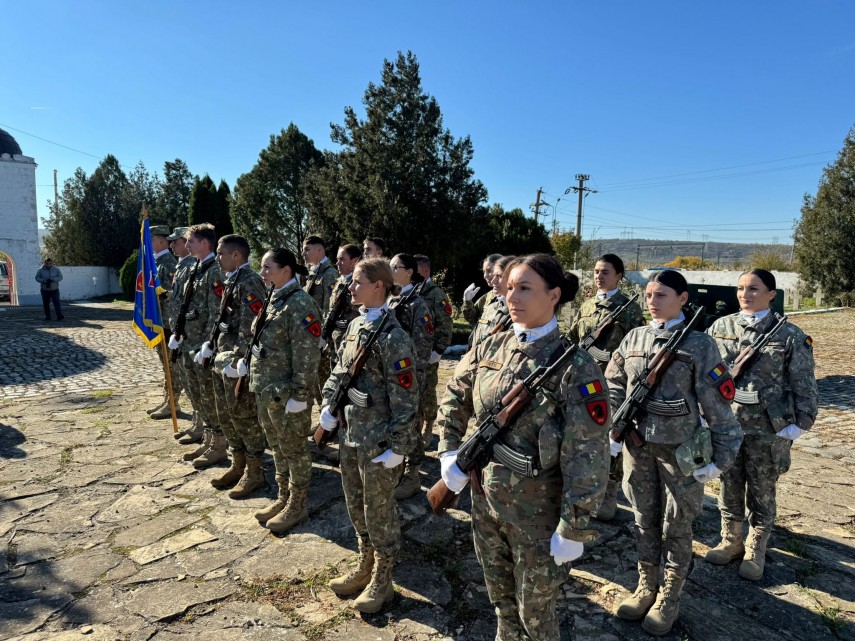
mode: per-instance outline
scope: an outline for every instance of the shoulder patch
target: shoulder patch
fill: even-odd
[[[449,302],[446,298],[443,298],[441,304],[446,314],[450,316],[453,314],[453,309]]]
[[[487,360],[481,360],[478,364],[479,367],[481,367],[493,370],[497,370],[497,371],[502,369],[503,363],[495,361]]]
[[[713,381],[716,381],[724,375],[728,371],[726,366],[723,362],[720,363],[707,374]]]
[[[600,381],[596,380],[591,382],[584,385],[579,386],[578,390],[581,396],[584,397],[597,394],[603,392],[603,387]]]
[[[222,298],[225,290],[225,286],[222,280],[215,280],[211,285],[212,290],[218,297]]]
[[[251,293],[243,299],[243,303],[249,307],[253,313],[257,316],[260,312],[263,306],[263,303],[260,298]]]
[[[429,314],[425,314],[420,320],[421,323],[424,327],[426,331],[429,335],[434,335],[434,327],[431,318]]]
[[[604,425],[608,418],[608,402],[603,399],[599,400],[590,401],[586,403],[586,408],[593,421],[599,425]]]
[[[398,383],[405,389],[410,389],[414,383],[414,379],[413,375],[412,370],[407,370],[409,371],[399,373],[397,376]]]
[[[807,336],[805,339],[804,344],[808,349],[811,349],[813,344],[813,340],[811,336]]]
[[[729,377],[720,383],[718,387],[719,391],[724,398],[729,401],[734,400],[735,396],[735,387],[732,378]]]
[[[316,337],[320,337],[322,329],[320,324],[316,318],[313,314],[309,314],[301,320],[302,324],[307,331],[311,334]]]
[[[405,358],[395,362],[394,366],[396,371],[399,371],[411,368],[412,364],[411,359]]]

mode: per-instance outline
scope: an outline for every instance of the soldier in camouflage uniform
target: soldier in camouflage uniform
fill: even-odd
[[[156,268],[161,287],[166,291],[160,297],[164,328],[164,340],[168,341],[171,334],[166,307],[173,284],[177,263],[175,256],[170,251],[167,237],[171,234],[167,225],[155,225],[150,228]],[[163,419],[171,417],[171,410],[166,380],[164,376],[163,391],[163,401],[155,407],[146,411],[153,419]],[[180,411],[177,404],[182,387],[175,367],[171,367],[169,358],[164,362],[163,350],[158,348],[157,353],[164,367],[170,366],[171,379],[173,396],[176,404],[176,412]]]
[[[472,487],[472,527],[476,553],[484,571],[487,591],[498,618],[496,641],[558,641],[559,633],[554,604],[561,584],[567,577],[566,563],[582,555],[584,541],[594,540],[597,534],[586,526],[606,486],[608,451],[606,432],[610,427],[607,392],[603,375],[589,354],[579,350],[516,421],[503,431],[490,459],[478,475],[481,487]],[[559,303],[574,298],[579,281],[566,279],[559,263],[552,257],[540,254],[517,258],[512,262],[507,300],[515,322],[512,330],[492,336],[468,352],[457,366],[439,409],[441,473],[450,490],[460,493],[469,479],[455,463],[470,417],[481,423],[507,392],[541,366],[548,366],[572,346],[559,332],[555,312]],[[497,446],[530,458],[537,475],[513,471],[495,458]]]
[[[232,234],[220,238],[217,250],[217,259],[225,275],[225,291],[218,314],[218,334],[216,346],[207,341],[202,347],[203,358],[210,359],[216,354],[213,365],[213,383],[217,414],[231,454],[231,466],[224,474],[211,480],[211,484],[218,489],[234,488],[229,492],[229,498],[243,498],[266,485],[261,460],[265,447],[265,440],[258,418],[255,394],[246,392],[235,398],[235,386],[238,375],[236,368],[237,360],[246,352],[252,336],[252,324],[262,308],[267,294],[261,277],[250,268],[248,261],[250,249],[245,238]]]
[[[312,434],[311,417],[312,390],[316,384],[320,359],[321,312],[312,297],[300,288],[296,278],[296,274],[307,275],[306,267],[297,264],[295,255],[284,248],[275,248],[266,253],[262,259],[261,276],[274,290],[257,346],[253,350],[249,373],[249,390],[255,393],[259,420],[273,454],[279,491],[277,501],[254,516],[273,532],[285,532],[308,518],[307,498],[311,476],[311,460],[307,437]],[[238,374],[245,375],[246,365],[242,358],[238,363]]]
[[[430,445],[433,433],[433,425],[437,415],[437,394],[439,361],[446,349],[451,343],[453,332],[453,309],[447,294],[431,280],[431,263],[429,258],[421,253],[414,256],[418,263],[419,274],[424,278],[424,284],[420,291],[420,295],[428,305],[434,324],[433,347],[425,373],[424,391],[421,397],[420,417],[423,423],[421,431],[425,448]]]
[[[794,325],[786,323],[779,329],[737,381],[734,408],[745,435],[735,463],[722,477],[719,502],[722,518],[722,542],[706,554],[706,560],[721,566],[744,556],[738,574],[749,580],[759,580],[763,576],[766,545],[776,517],[776,483],[779,475],[789,470],[791,442],[813,426],[817,413],[817,394],[811,338]],[[737,291],[741,312],[718,319],[708,331],[715,341],[724,360],[731,364],[745,347],[775,326],[779,318],[768,309],[776,294],[774,275],[765,270],[755,269],[740,275]],[[747,506],[749,531],[746,546],[741,538]]]
[[[337,352],[342,340],[346,334],[349,323],[359,315],[357,307],[352,304],[349,289],[354,269],[362,255],[362,251],[357,245],[347,244],[338,249],[336,266],[340,274],[340,278],[336,281],[330,301],[330,309],[336,308],[340,297],[344,297],[342,304],[342,309],[338,315],[330,339],[331,345],[322,347],[329,350],[331,370],[335,367]]]
[[[320,237],[312,235],[305,239],[302,251],[302,256],[306,264],[310,266],[307,279],[303,288],[315,301],[321,313],[320,318],[321,324],[329,312],[331,297],[339,274],[326,255],[326,244]],[[322,358],[319,367],[317,388],[313,391],[314,400],[320,402],[322,387],[329,375],[329,359]]]
[[[568,333],[570,340],[577,344],[599,325],[611,312],[625,304],[628,298],[618,287],[625,274],[623,261],[615,254],[606,254],[597,259],[594,270],[594,283],[597,289],[596,295],[582,303],[578,316],[572,325]],[[595,359],[603,372],[611,358],[611,354],[619,345],[629,331],[644,324],[643,313],[637,303],[632,303],[588,351]],[[609,483],[602,503],[595,516],[598,520],[607,521],[612,519],[616,511],[617,493],[622,477],[622,455],[614,456],[610,466]]]
[[[214,396],[212,371],[202,367],[200,352],[202,345],[209,337],[216,321],[221,300],[225,290],[222,273],[215,259],[216,235],[213,225],[201,224],[189,227],[186,247],[198,262],[194,279],[184,286],[193,285],[191,303],[185,318],[185,335],[181,340],[181,351],[182,365],[187,373],[188,391],[195,408],[201,415],[205,425],[205,434],[201,445],[195,450],[184,455],[184,460],[193,462],[195,468],[204,469],[227,458],[226,440],[219,425]]]
[[[421,286],[423,279],[419,273],[416,259],[410,254],[398,254],[390,261],[395,285],[401,288],[400,294],[389,299],[389,306],[394,308],[397,320],[413,341],[416,377],[420,399],[425,393],[427,376],[426,372],[433,352],[435,329],[433,317],[427,302],[418,293],[405,304],[399,304],[412,288]],[[416,431],[419,435],[413,452],[408,455],[400,484],[395,492],[395,497],[400,500],[414,496],[421,488],[420,470],[424,459],[424,442],[419,429],[420,421],[417,417]]]
[[[475,300],[475,298],[480,289],[475,283],[471,283],[464,291],[462,312],[466,321],[471,324],[475,324],[480,318],[486,305],[490,303],[494,297],[492,291],[489,291],[479,299]],[[490,286],[492,278],[493,267],[496,261],[501,258],[501,254],[491,254],[486,257],[482,263],[482,269],[484,281]]]
[[[363,258],[356,266],[350,288],[354,305],[361,305],[360,316],[351,322],[340,347],[337,363],[323,390],[324,400],[320,420],[323,429],[332,430],[340,426],[340,462],[342,483],[349,515],[357,534],[360,554],[357,567],[351,572],[331,580],[330,587],[338,595],[360,594],[353,604],[356,609],[368,613],[376,612],[394,597],[392,569],[400,543],[400,528],[394,494],[404,456],[413,450],[417,439],[416,420],[419,398],[412,341],[391,313],[377,341],[373,345],[365,367],[356,378],[355,387],[370,397],[370,407],[359,407],[349,403],[344,407],[343,422],[331,415],[328,407],[340,379],[353,361],[360,346],[379,325],[381,317],[388,310],[386,299],[393,286],[393,276],[388,262],[381,258]]]
[[[484,308],[480,317],[475,325],[469,338],[468,345],[470,350],[491,335],[503,330],[504,326],[509,326],[510,319],[505,299],[507,291],[507,283],[505,275],[505,269],[516,257],[509,255],[500,257],[493,265],[493,272],[490,279],[492,299]]]
[[[628,620],[643,620],[642,626],[649,634],[664,635],[670,630],[679,613],[679,600],[692,558],[692,522],[702,509],[703,483],[718,477],[734,463],[742,438],[742,431],[730,407],[734,392],[733,382],[713,340],[704,333],[695,331],[679,346],[677,356],[659,380],[650,398],[659,404],[656,408],[649,404],[635,428],[643,446],[634,445],[630,437],[623,442],[624,468],[623,490],[634,510],[639,576],[637,591],[619,605],[616,616]],[[614,352],[605,372],[612,408],[617,409],[631,392],[645,367],[673,333],[685,328],[685,317],[681,309],[688,299],[687,282],[678,272],[667,270],[657,273],[646,286],[646,298],[653,320],[649,326],[631,330]],[[699,405],[707,422],[712,446],[712,462],[688,473],[677,458],[678,447],[693,440],[702,427]],[[658,587],[659,569],[663,551],[666,559],[664,589]],[[611,441],[613,455],[621,445]]]

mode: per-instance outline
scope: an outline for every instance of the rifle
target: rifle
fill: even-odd
[[[500,311],[494,319],[493,325],[490,330],[481,337],[474,347],[476,347],[485,341],[490,337],[495,335],[510,328],[512,324],[512,320],[508,311]]]
[[[342,313],[346,305],[349,294],[346,287],[335,300],[331,306],[326,319],[322,325],[321,334],[321,339],[329,343],[330,338],[335,328],[338,318]]]
[[[338,418],[340,424],[331,431],[327,431],[320,425],[316,428],[313,439],[319,449],[323,449],[336,435],[340,426],[345,423],[344,408],[348,400],[361,407],[368,407],[369,400],[366,395],[354,388],[354,382],[364,367],[370,354],[370,349],[377,340],[391,315],[398,307],[410,301],[421,288],[419,284],[413,288],[393,306],[391,306],[384,312],[379,324],[369,335],[366,341],[358,349],[346,372],[341,376],[334,391],[329,405],[330,413]]]
[[[210,357],[203,359],[202,363],[202,367],[208,369],[218,350],[218,339],[223,330],[228,332],[228,324],[226,321],[226,311],[236,288],[239,274],[235,274],[233,280],[230,284],[228,289],[221,302],[218,317],[213,327],[208,340],[213,353]],[[225,324],[225,329],[222,328]]]
[[[267,296],[263,306],[254,322],[252,339],[248,345],[243,358],[246,366],[248,376],[249,367],[253,353],[253,349],[257,347],[261,334],[265,326],[267,311],[273,295],[275,285],[271,284],[267,292]],[[246,375],[238,378],[234,391],[236,399],[240,399],[246,386],[245,383]]]
[[[766,345],[783,326],[787,321],[787,316],[778,317],[775,315],[778,319],[776,323],[771,329],[755,338],[753,342],[744,348],[729,366],[730,371],[734,381],[745,371],[747,370],[759,354],[761,349]]]
[[[173,335],[177,337],[176,341],[185,338],[186,318],[192,299],[195,286],[196,278],[200,263],[198,259],[185,285],[184,296],[175,325],[173,329]],[[180,349],[171,350],[170,359],[172,363],[176,362],[180,353]]]
[[[672,335],[663,347],[659,349],[633,383],[633,389],[612,417],[613,427],[609,436],[616,442],[622,442],[627,436],[635,447],[643,446],[643,441],[635,427],[649,407],[654,407],[662,414],[684,415],[687,406],[685,400],[673,401],[659,401],[649,398],[661,379],[676,357],[678,348],[688,337],[705,315],[704,307],[699,307],[694,310],[694,315],[683,330]]]
[[[513,424],[536,397],[540,390],[559,369],[576,353],[578,346],[571,344],[551,365],[538,367],[525,379],[515,384],[491,409],[488,417],[479,425],[474,433],[462,443],[458,450],[456,463],[463,472],[469,474],[476,489],[480,488],[479,476],[485,458],[489,456],[495,443],[502,431]],[[443,515],[456,498],[456,494],[449,489],[441,477],[426,494],[434,513],[439,516]]]
[[[608,353],[594,347],[595,342],[616,322],[618,317],[638,298],[638,293],[634,291],[627,301],[619,307],[613,310],[594,328],[586,334],[579,344],[580,348],[588,352],[600,362],[604,362],[609,360]]]

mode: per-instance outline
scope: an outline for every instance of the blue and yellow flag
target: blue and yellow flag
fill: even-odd
[[[148,218],[144,218],[141,228],[141,237],[137,269],[134,315],[133,325],[135,330],[144,341],[149,348],[155,348],[163,338],[163,323],[158,299],[158,295],[165,291],[161,286],[158,276],[152,247],[150,230]]]

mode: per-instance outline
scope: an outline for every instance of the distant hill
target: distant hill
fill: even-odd
[[[758,251],[774,251],[786,257],[791,255],[792,245],[779,244],[733,243],[712,242],[668,241],[648,239],[624,239],[614,238],[583,241],[583,245],[592,247],[594,256],[610,253],[616,254],[622,258],[627,269],[635,269],[637,256],[641,268],[662,265],[673,260],[678,256],[702,256],[706,260],[710,260],[724,268],[739,268],[741,263],[746,262],[752,254]]]

